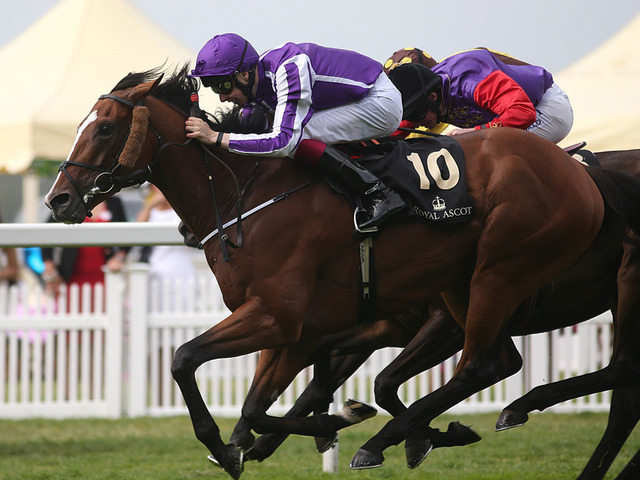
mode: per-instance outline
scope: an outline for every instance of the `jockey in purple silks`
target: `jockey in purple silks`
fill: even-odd
[[[248,109],[257,104],[273,112],[273,125],[268,133],[246,134],[215,132],[200,118],[190,117],[186,122],[187,136],[206,144],[219,146],[239,154],[273,157],[288,156],[335,175],[357,194],[361,195],[367,204],[368,219],[357,226],[361,230],[374,228],[386,218],[404,207],[404,201],[377,178],[330,144],[359,141],[390,136],[399,126],[402,116],[402,99],[400,93],[384,73],[381,64],[356,52],[324,47],[309,43],[301,44],[288,43],[259,55],[248,41],[234,33],[214,36],[199,52],[195,68],[190,76],[199,77],[203,85],[210,88],[219,95],[222,102],[229,101]]]

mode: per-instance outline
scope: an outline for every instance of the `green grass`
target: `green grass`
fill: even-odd
[[[313,439],[293,436],[273,456],[262,463],[247,463],[241,479],[305,479],[431,479],[514,479],[575,479],[582,470],[605,428],[607,414],[559,414],[545,413],[533,415],[525,427],[497,433],[493,430],[497,413],[457,417],[443,416],[433,425],[444,430],[449,421],[459,418],[462,423],[471,424],[483,438],[481,442],[465,447],[434,450],[419,469],[410,470],[406,468],[403,445],[390,448],[385,452],[386,460],[382,468],[363,471],[350,471],[347,464],[359,447],[382,426],[388,417],[380,416],[341,432],[339,447],[339,470],[335,475],[322,472],[322,457],[315,452]],[[63,479],[97,480],[102,479],[134,480],[225,479],[231,478],[206,461],[207,450],[195,438],[189,419],[185,417],[109,420],[0,420],[0,480]],[[640,434],[634,432],[607,478],[614,478],[640,446]],[[222,418],[219,422],[224,438],[228,437],[235,421]]]

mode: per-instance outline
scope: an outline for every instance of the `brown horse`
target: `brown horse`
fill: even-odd
[[[615,334],[624,331],[625,338],[621,340],[614,336],[614,351],[610,366],[597,375],[612,385],[632,382],[635,372],[632,365],[640,338],[634,329],[637,322],[638,309],[633,300],[639,297],[640,273],[635,266],[638,244],[624,242],[625,230],[623,225],[610,225],[596,249],[592,248],[573,266],[551,284],[538,291],[533,304],[529,300],[519,307],[509,323],[509,331],[513,336],[575,325],[610,309],[614,315]],[[336,388],[358,368],[375,349],[388,346],[407,347],[375,380],[376,403],[395,416],[407,409],[397,395],[398,388],[408,379],[443,361],[461,349],[465,335],[442,304],[436,300],[429,307],[398,319],[382,320],[371,325],[325,338],[311,357],[312,361],[323,361],[330,353],[344,355],[333,359],[331,372],[325,372],[323,378],[314,379],[288,415],[306,415],[312,411],[326,411]],[[640,417],[635,386],[614,389],[608,430],[582,473],[581,478],[602,478]],[[536,409],[541,410],[559,402],[608,388],[597,382],[597,376],[590,375],[537,388],[507,409],[521,412],[520,425],[526,418],[526,412]],[[413,469],[422,461],[430,446],[423,441],[426,434],[434,448],[441,446],[462,445],[478,438],[459,427],[450,436],[428,431],[406,441],[408,463]],[[615,152],[601,152],[596,155],[602,166],[640,178],[640,150]],[[249,459],[263,460],[274,452],[286,436],[271,434],[259,438],[247,453]],[[246,435],[246,425],[241,420],[234,434],[240,440]],[[639,468],[632,461],[626,469]]]
[[[497,430],[503,430],[511,426],[506,422],[517,417],[519,426],[527,419],[526,413],[535,409],[542,410],[561,401],[613,388],[614,384],[631,384],[636,373],[629,362],[637,361],[636,346],[640,340],[636,328],[638,312],[634,299],[639,297],[640,273],[636,267],[638,247],[634,242],[626,243],[624,224],[610,226],[597,248],[592,248],[573,266],[551,284],[538,291],[533,304],[529,300],[519,307],[508,324],[511,335],[522,335],[565,327],[585,321],[608,310],[614,313],[614,350],[610,365],[597,374],[586,375],[536,388],[522,399],[508,406],[497,424]],[[462,348],[465,335],[441,302],[436,299],[427,308],[418,310],[411,315],[380,321],[368,326],[325,337],[309,360],[315,362],[328,361],[328,355],[341,356],[334,358],[330,370],[314,379],[287,415],[305,416],[312,411],[327,411],[334,391],[378,348],[393,346],[407,348],[375,379],[376,402],[395,417],[407,409],[396,394],[400,385],[410,378],[442,362]],[[608,429],[579,478],[602,479],[640,417],[637,387],[628,386],[614,389]],[[428,430],[406,441],[408,465],[413,469],[419,465],[431,447],[463,445],[480,439],[474,433],[459,426],[451,427],[447,435]],[[254,443],[245,423],[241,418],[231,439],[247,448],[247,459],[264,460],[284,441],[286,435],[271,434],[261,437]],[[603,167],[640,178],[640,150],[614,152],[602,152],[595,154]],[[640,467],[632,460],[625,471],[632,479]],[[317,439],[319,451],[330,446],[332,439]],[[625,332],[623,340],[618,339],[619,332]]]
[[[397,395],[398,388],[410,378],[445,360],[462,348],[465,334],[437,298],[427,307],[398,319],[382,320],[371,325],[329,336],[322,341],[310,360],[319,363],[328,360],[328,355],[333,354],[331,370],[315,377],[287,415],[307,416],[311,411],[327,412],[333,393],[376,349],[390,346],[407,348],[376,377],[375,390],[377,404],[395,416],[407,409]],[[575,325],[610,309],[614,315],[614,325],[634,325],[637,320],[637,307],[629,301],[638,297],[639,271],[629,266],[636,262],[637,246],[633,243],[624,244],[624,228],[610,228],[608,239],[596,249],[592,248],[568,271],[536,294],[534,303],[528,301],[521,305],[509,323],[511,335],[521,335]],[[602,479],[640,417],[638,386],[614,389],[607,431],[579,478]],[[520,423],[526,421],[526,412],[536,409],[542,410],[561,401],[607,389],[595,383],[593,374],[540,387],[508,408],[526,409]],[[413,469],[419,465],[431,448],[463,445],[479,440],[473,431],[458,425],[451,425],[446,435],[430,430],[406,443],[408,465]],[[241,418],[231,440],[245,445],[247,459],[263,460],[272,454],[285,439],[287,435],[269,434],[261,437],[254,443],[245,423]],[[630,327],[616,327],[616,332],[623,328],[626,333],[625,341],[615,341],[611,365],[598,375],[616,384],[614,372],[628,376],[635,374],[625,363],[634,358],[635,347],[640,339]],[[640,150],[595,153],[603,167],[640,178]],[[635,478],[640,470],[637,462],[630,461],[622,478]],[[319,452],[329,447],[334,439],[317,439]],[[504,430],[498,421],[497,430]]]
[[[184,123],[195,82],[185,78],[186,67],[162,84],[156,71],[126,76],[108,96],[101,97],[80,126],[74,147],[46,199],[56,218],[69,223],[81,223],[93,207],[122,187],[149,180],[158,187],[197,238],[203,239],[233,217],[240,204],[247,210],[281,194],[295,191],[287,201],[278,202],[266,212],[246,218],[239,229],[216,236],[203,245],[206,256],[232,315],[177,350],[171,371],[182,392],[198,438],[233,478],[242,473],[242,452],[234,446],[225,445],[196,385],[195,370],[206,361],[262,350],[249,395],[254,403],[244,406],[243,414],[254,430],[326,436],[354,422],[348,415],[323,415],[304,418],[275,418],[265,414],[270,401],[287,387],[322,337],[356,326],[358,245],[352,235],[352,215],[347,202],[305,168],[285,159],[258,160],[216,149],[213,158],[204,160],[196,143],[180,148],[172,146],[185,143]],[[472,394],[518,371],[522,361],[508,334],[505,324],[520,303],[575,262],[595,240],[607,212],[603,196],[636,227],[640,218],[640,187],[630,179],[594,171],[590,174],[556,146],[524,131],[496,129],[459,137],[465,155],[468,191],[475,204],[475,217],[467,224],[436,226],[399,220],[389,224],[376,239],[380,317],[389,317],[409,310],[441,292],[456,320],[465,330],[465,345],[454,379],[419,404],[425,415],[413,425],[426,427],[432,418]],[[359,453],[358,466],[366,466],[380,458],[383,449],[406,436],[394,428],[416,409],[412,407],[394,420]],[[220,261],[231,238],[240,247],[226,252],[230,261]]]

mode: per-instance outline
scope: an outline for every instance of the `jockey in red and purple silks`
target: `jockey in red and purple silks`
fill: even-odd
[[[428,69],[410,64],[400,65],[390,71],[390,76],[403,94],[404,118],[410,117],[415,124],[426,124],[425,112],[435,107],[415,92],[420,89],[420,78],[423,83],[435,80],[428,95],[437,91],[438,119],[460,128],[448,134],[458,134],[473,129],[500,127],[511,127],[529,130],[556,143],[562,140],[570,131],[573,121],[573,113],[568,97],[554,82],[552,75],[542,67],[531,65],[486,49],[475,49],[451,55]],[[414,103],[411,108],[405,102],[414,95]]]

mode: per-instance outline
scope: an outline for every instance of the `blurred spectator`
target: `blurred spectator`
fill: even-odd
[[[40,277],[44,271],[45,267],[43,262],[41,248],[39,247],[23,247],[24,262],[25,266],[32,272]]]
[[[19,276],[19,265],[15,248],[4,247],[0,249],[0,286],[16,284]],[[1,213],[0,215],[0,223],[2,223]]]
[[[59,292],[59,288],[62,283],[69,285],[76,284],[80,286],[87,283],[93,286],[99,283],[104,284],[104,273],[102,268],[105,264],[110,271],[118,271],[123,268],[129,248],[85,246],[87,247],[42,248],[42,257],[44,264],[44,270],[41,276],[44,282],[47,291],[57,296]],[[112,197],[93,208],[92,217],[87,217],[84,222],[121,222],[126,221],[124,210],[120,198]],[[49,221],[55,221],[51,217]]]
[[[193,263],[193,249],[183,245],[158,245],[148,248],[143,256],[142,260],[149,263],[151,281],[156,279],[162,283],[179,279],[186,280],[195,276],[195,271]],[[180,222],[180,218],[170,205],[160,190],[152,184],[150,193],[142,209],[139,213],[137,219],[140,222],[167,223],[175,223],[176,228]],[[183,283],[183,289],[187,284]]]

